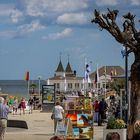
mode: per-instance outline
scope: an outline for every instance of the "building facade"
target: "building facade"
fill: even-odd
[[[50,85],[55,85],[55,90],[61,92],[66,92],[79,91],[84,90],[88,91],[96,89],[98,87],[103,89],[107,87],[107,83],[111,81],[113,76],[121,75],[124,74],[124,69],[122,67],[118,66],[104,66],[98,69],[99,77],[98,83],[97,81],[95,84],[95,82],[97,71],[94,72],[89,75],[91,83],[86,82],[85,77],[81,77],[77,76],[77,75],[76,71],[73,71],[69,62],[67,64],[66,68],[64,69],[63,65],[61,61],[61,59],[56,70],[54,76],[48,79]]]

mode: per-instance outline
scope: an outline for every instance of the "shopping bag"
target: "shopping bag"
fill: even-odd
[[[51,117],[52,121],[54,118],[54,114],[52,114]]]

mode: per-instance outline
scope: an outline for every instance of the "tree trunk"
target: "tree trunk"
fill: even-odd
[[[140,121],[140,51],[136,51],[138,52],[134,52],[135,60],[131,67],[131,74],[130,78],[131,82],[131,98],[130,113],[129,121],[128,132],[128,138],[129,140],[133,140],[136,134],[136,132],[134,130],[134,126],[136,121]]]

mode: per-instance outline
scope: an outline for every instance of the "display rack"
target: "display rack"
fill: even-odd
[[[73,133],[72,125],[69,118],[66,118],[61,121],[58,121],[56,127],[55,135],[59,135],[63,136],[64,140],[66,140],[66,136],[69,135],[71,135],[72,137]]]
[[[72,133],[73,135],[66,134],[66,139],[69,140],[93,140],[93,134],[94,130],[93,123],[93,114],[92,103],[92,99],[88,97],[78,96],[69,96],[65,102],[64,107],[65,113],[65,117],[69,119],[70,119],[70,123],[72,124],[72,129],[73,133]]]

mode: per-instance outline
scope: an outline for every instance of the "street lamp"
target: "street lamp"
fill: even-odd
[[[40,84],[41,76],[38,76],[38,86],[39,84],[38,89],[39,99],[41,99],[40,96],[41,98],[40,93]]]
[[[127,123],[128,121],[128,112],[127,114],[128,110],[128,55],[127,51],[128,53],[128,49],[129,48],[125,47],[125,87],[126,101],[126,117],[125,118]]]

